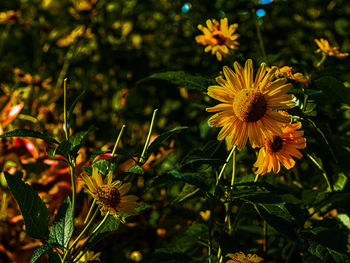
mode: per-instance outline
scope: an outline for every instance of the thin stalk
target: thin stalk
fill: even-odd
[[[217,186],[219,182],[223,173],[224,173],[224,171],[231,157],[235,151],[236,150],[236,146],[234,146],[228,156],[220,172],[216,182],[216,184]]]
[[[257,182],[259,177],[259,174],[256,174],[256,176],[254,182]]]
[[[64,127],[65,137],[68,142],[69,139],[69,129],[67,119],[67,78],[65,78],[64,81]]]
[[[85,245],[91,237],[100,229],[107,219],[110,213],[108,210],[107,212],[103,219],[98,226],[94,229],[92,233],[89,237],[87,241],[86,240]],[[81,255],[76,259],[75,258],[73,262],[78,262],[82,256],[83,256],[85,252],[83,251]],[[78,255],[81,250],[82,250],[83,246],[81,246],[76,252],[75,254]]]
[[[316,64],[316,68],[319,68],[324,62],[327,56],[326,53],[322,52],[322,57],[320,61]]]
[[[99,213],[99,208],[98,210],[97,208],[94,214],[88,223],[83,229],[78,236],[74,241],[69,247],[64,256],[63,261],[64,263],[64,261],[69,254],[70,250],[71,251],[81,238],[86,232],[89,228],[93,222],[93,221],[97,215],[98,211]]]
[[[153,127],[154,121],[156,114],[156,113],[158,109],[155,109],[153,112],[153,114],[151,122],[149,131],[147,137],[142,153],[140,159],[140,163],[143,163],[144,159],[144,156],[147,149],[148,145],[151,135]]]
[[[259,46],[264,60],[265,61],[267,60],[266,55],[265,49],[262,36],[261,33],[260,27],[258,23],[258,18],[255,13],[255,10],[254,9],[252,10],[253,14],[252,14],[254,17],[254,21],[256,29],[259,42]]]
[[[115,157],[114,156],[119,142],[124,129],[126,126],[127,125],[123,125],[120,131],[116,141],[113,149],[111,154],[111,158]]]
[[[222,262],[222,258],[223,258],[221,254],[221,249],[220,245],[218,250],[217,257],[217,262],[220,263]]]
[[[232,191],[233,189],[235,177],[236,167],[236,146],[232,148],[234,149],[233,152],[233,158],[232,173],[231,181],[230,190]]]
[[[87,222],[91,214],[96,203],[96,199],[94,199],[92,204],[91,205],[91,206],[85,219],[83,224],[84,226]]]

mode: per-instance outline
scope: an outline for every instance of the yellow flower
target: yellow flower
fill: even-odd
[[[284,77],[295,81],[302,84],[306,87],[310,86],[309,85],[309,80],[301,73],[293,73],[293,68],[288,66],[286,66],[277,69],[276,76],[279,77]]]
[[[225,256],[232,258],[231,259],[233,260],[229,260],[225,263],[259,263],[264,260],[255,254],[248,254],[247,256],[242,252],[237,252],[239,253],[232,254],[230,253]]]
[[[11,10],[4,12],[0,12],[0,24],[8,22],[13,24],[18,23],[20,19],[21,13],[19,10],[13,11],[15,10]]]
[[[316,39],[314,40],[318,46],[320,48],[316,50],[315,53],[323,52],[325,54],[329,56],[334,56],[338,58],[343,58],[349,55],[348,53],[342,53],[340,52],[338,47],[334,47],[329,44],[328,40],[321,38],[320,40]]]
[[[226,139],[227,147],[229,151],[235,144],[240,151],[246,145],[248,138],[252,147],[262,147],[264,144],[264,138],[266,137],[272,140],[272,134],[282,135],[282,123],[290,123],[290,118],[275,110],[282,110],[291,108],[296,105],[292,101],[294,95],[285,94],[292,86],[289,82],[287,85],[285,78],[281,78],[274,81],[277,68],[272,66],[268,71],[264,63],[261,64],[254,80],[253,79],[253,67],[252,60],[248,59],[245,64],[244,68],[237,62],[234,63],[235,72],[230,68],[225,66],[223,70],[226,80],[221,77],[217,77],[216,80],[220,85],[208,87],[208,95],[213,98],[224,103],[205,109],[209,112],[218,112],[208,120],[210,127],[223,127],[218,135],[218,140]]]
[[[276,175],[280,170],[280,162],[284,165],[286,169],[291,169],[295,165],[295,161],[293,160],[292,156],[298,158],[298,159],[302,158],[302,153],[297,149],[304,149],[306,146],[306,139],[302,137],[304,135],[304,131],[300,130],[301,126],[301,122],[297,122],[297,123],[285,125],[282,136],[277,135],[273,135],[273,140],[266,139],[264,147],[260,149],[257,160],[254,166],[259,168],[258,169],[255,174],[266,174],[272,170]]]
[[[214,19],[208,19],[206,22],[207,27],[201,26],[203,25],[198,25],[198,29],[202,31],[204,35],[199,35],[195,37],[196,42],[203,45],[207,45],[204,52],[208,52],[211,50],[212,54],[216,56],[219,61],[229,53],[229,49],[236,49],[239,44],[236,40],[239,36],[235,31],[239,24],[233,24],[229,26],[227,18],[222,18],[224,19],[220,19],[220,23]]]
[[[124,195],[129,191],[131,187],[131,183],[123,183],[117,180],[112,182],[113,173],[108,173],[108,174],[103,182],[101,175],[98,171],[96,167],[93,166],[93,170],[91,178],[88,174],[82,174],[82,178],[85,184],[85,191],[89,194],[102,206],[101,211],[103,215],[108,211],[119,219],[124,222],[117,212],[130,215],[135,215],[139,213],[134,209],[140,205],[136,202],[139,198],[133,195]]]

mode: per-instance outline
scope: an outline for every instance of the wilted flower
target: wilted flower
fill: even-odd
[[[216,56],[219,61],[229,53],[229,49],[236,49],[239,44],[236,40],[239,36],[235,31],[239,24],[233,24],[229,26],[227,18],[222,18],[224,19],[220,19],[220,23],[214,19],[210,20],[209,18],[206,22],[207,27],[201,26],[203,25],[198,25],[198,29],[202,31],[203,35],[196,36],[196,42],[203,45],[207,45],[205,52],[211,51]]]
[[[135,209],[140,205],[136,202],[139,198],[134,195],[124,195],[129,191],[131,187],[131,183],[123,183],[117,180],[113,182],[112,181],[113,174],[110,172],[103,181],[102,177],[97,168],[93,166],[92,177],[86,174],[82,174],[82,178],[85,183],[85,191],[89,194],[102,206],[101,211],[103,215],[109,210],[110,214],[115,216],[123,222],[125,221],[119,216],[117,212],[119,212],[130,215],[135,215],[139,213]]]
[[[338,58],[343,58],[349,55],[348,53],[342,53],[339,51],[339,47],[330,46],[328,40],[321,38],[320,40],[316,39],[314,40],[317,45],[318,45],[319,49],[316,50],[315,53],[319,53],[322,52],[327,55],[330,56],[334,56]]]
[[[225,256],[232,258],[225,263],[259,263],[264,260],[255,254],[248,254],[247,256],[242,252],[237,252],[239,253],[232,254],[230,253]]]
[[[290,169],[296,164],[292,157],[298,158],[298,159],[302,158],[302,153],[297,149],[304,149],[306,146],[306,139],[302,137],[304,135],[304,131],[300,130],[301,126],[300,122],[292,124],[287,124],[283,129],[283,136],[273,135],[273,140],[266,139],[265,146],[260,149],[257,160],[254,166],[259,168],[258,169],[255,174],[266,174],[272,170],[276,175],[280,170],[280,162],[287,168],[285,169]]]
[[[263,147],[265,137],[273,139],[271,133],[282,136],[282,123],[290,123],[290,117],[280,114],[277,110],[289,109],[296,105],[292,101],[293,96],[285,93],[293,86],[287,82],[285,78],[278,79],[273,82],[277,68],[273,67],[268,70],[263,62],[260,66],[254,81],[253,80],[253,67],[252,60],[248,59],[244,68],[237,62],[234,63],[235,72],[230,68],[225,66],[223,70],[226,80],[221,77],[217,77],[216,80],[220,85],[208,87],[208,95],[213,98],[223,102],[213,107],[205,109],[209,112],[218,112],[208,120],[210,127],[223,127],[218,135],[218,140],[226,139],[228,149],[231,149],[235,144],[240,151],[246,144],[248,137],[252,147]]]

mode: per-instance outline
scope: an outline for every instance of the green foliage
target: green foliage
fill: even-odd
[[[52,137],[51,136],[44,133],[41,133],[37,131],[26,129],[17,129],[0,135],[0,138],[15,137],[27,137],[38,138],[50,143],[53,143],[58,144],[58,142]]]
[[[25,229],[27,234],[32,237],[44,240],[47,240],[49,236],[48,224],[49,222],[49,212],[45,205],[38,195],[31,186],[25,183],[19,178],[15,175],[12,175],[5,171],[4,172],[5,176],[8,185],[20,208],[25,224]]]
[[[31,258],[30,263],[33,263],[37,261],[43,254],[47,253],[53,249],[61,246],[57,245],[59,244],[51,243],[47,243],[37,248]],[[56,262],[54,261],[48,261],[51,262]]]
[[[69,197],[67,197],[58,210],[50,230],[50,237],[48,242],[57,244],[56,243],[62,246],[63,247],[67,248],[68,244],[73,233],[74,227],[73,220],[72,207],[71,202]]]

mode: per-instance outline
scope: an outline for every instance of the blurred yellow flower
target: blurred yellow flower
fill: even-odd
[[[17,11],[12,10],[8,10],[10,11],[0,12],[0,24],[8,22],[14,24],[19,22],[20,17],[21,13],[20,10],[15,10]]]
[[[232,258],[225,263],[259,263],[264,260],[255,254],[248,254],[247,256],[242,252],[237,252],[239,253],[232,254],[230,253],[225,256]]]
[[[285,77],[274,81],[273,80],[276,76],[276,66],[268,70],[263,62],[259,68],[254,81],[253,78],[253,65],[252,60],[248,59],[245,64],[244,68],[237,62],[234,63],[235,72],[230,68],[225,66],[223,70],[226,80],[221,77],[215,78],[219,85],[209,87],[207,94],[211,97],[224,103],[205,109],[209,112],[218,112],[208,120],[210,127],[223,127],[218,135],[218,140],[226,139],[227,147],[230,150],[235,144],[240,151],[246,145],[248,138],[252,147],[263,147],[265,136],[271,140],[273,139],[272,134],[283,135],[282,130],[282,123],[290,123],[290,118],[276,111],[291,108],[296,105],[292,102],[293,96],[285,93],[293,86],[289,83],[287,85]]]
[[[280,162],[284,165],[286,169],[290,169],[296,164],[292,157],[298,158],[298,159],[302,158],[302,153],[297,149],[304,149],[306,146],[306,139],[302,137],[304,135],[304,131],[300,130],[301,126],[300,122],[292,124],[287,124],[283,129],[283,136],[273,135],[273,140],[266,139],[265,146],[260,149],[256,163],[255,162],[254,167],[259,167],[255,174],[266,174],[272,170],[276,175],[280,170]]]
[[[129,191],[131,187],[131,183],[123,183],[119,180],[112,182],[113,173],[108,173],[108,174],[103,182],[101,175],[98,171],[96,167],[93,166],[92,177],[86,174],[82,174],[82,178],[85,184],[85,191],[89,194],[102,206],[101,211],[104,216],[108,210],[112,216],[113,215],[123,222],[125,222],[117,212],[119,212],[130,215],[135,215],[139,213],[135,209],[140,205],[136,202],[139,198],[134,195],[124,195]]]
[[[205,52],[211,51],[213,55],[214,53],[220,62],[223,56],[224,57],[229,54],[229,49],[236,49],[239,44],[236,40],[239,36],[235,31],[239,24],[228,25],[228,21],[226,17],[222,19],[220,19],[220,23],[214,19],[208,19],[206,22],[207,27],[201,26],[203,25],[198,25],[198,29],[202,31],[204,35],[199,35],[195,37],[196,42],[203,45],[207,45]]]
[[[319,49],[316,50],[315,53],[319,53],[321,52],[329,56],[334,56],[338,58],[343,58],[349,55],[349,53],[342,53],[339,51],[339,47],[330,46],[328,40],[322,38],[320,39],[316,39],[314,40],[317,45],[318,45]]]

